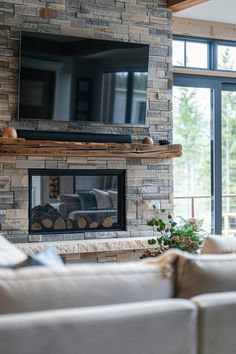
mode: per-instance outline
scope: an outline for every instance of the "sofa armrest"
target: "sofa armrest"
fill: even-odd
[[[220,354],[224,353],[231,354],[235,354],[236,342],[236,292],[224,292],[222,293],[206,294],[193,297],[192,300],[197,306],[199,310],[199,321],[198,325],[199,333],[199,354]]]
[[[32,354],[32,349],[35,354],[73,354],[77,353],[84,354],[96,353],[101,354],[133,354],[154,353],[177,354],[196,354],[196,308],[192,301],[170,299],[166,300],[144,302],[116,305],[47,311],[21,314],[0,315],[0,352],[6,354]]]

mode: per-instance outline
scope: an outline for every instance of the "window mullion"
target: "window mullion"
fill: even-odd
[[[184,67],[187,67],[187,51],[186,46],[187,48],[186,42],[188,41],[184,41]]]
[[[125,123],[131,123],[132,106],[133,94],[134,75],[134,72],[131,71],[130,70],[128,74],[127,89],[126,107],[125,119]]]
[[[217,44],[214,40],[212,43],[212,70],[217,70],[218,66],[217,48]]]
[[[214,214],[214,230],[213,230],[215,234],[222,234],[222,123],[222,119],[221,115],[222,111],[221,102],[221,83],[219,83],[215,86],[214,95],[214,119],[213,123],[214,127],[213,132],[214,130],[213,151],[213,172],[212,170],[213,176],[213,192],[212,199]]]

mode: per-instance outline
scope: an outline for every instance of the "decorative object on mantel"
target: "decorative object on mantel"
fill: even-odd
[[[170,143],[170,141],[165,139],[160,140],[158,141],[160,145],[169,145]]]
[[[17,137],[17,132],[15,128],[11,126],[7,126],[9,127],[4,128],[2,135],[3,138],[7,138],[16,139]]]
[[[142,258],[149,257],[154,257],[159,255],[166,251],[170,248],[175,248],[192,253],[197,253],[198,250],[203,241],[203,238],[208,234],[201,228],[204,220],[200,220],[193,218],[187,220],[181,217],[178,218],[178,222],[174,221],[172,215],[169,213],[167,216],[167,222],[163,220],[162,215],[166,215],[165,209],[157,210],[154,204],[153,206],[155,217],[148,222],[148,225],[156,227],[156,230],[161,234],[155,239],[149,239],[148,242],[149,245],[156,245],[157,243],[157,248],[150,250],[146,250]]]
[[[158,145],[140,144],[130,143],[132,144],[118,143],[105,143],[83,142],[70,142],[46,140],[26,140],[22,138],[11,139],[2,137],[0,140],[0,155],[11,156],[21,155],[28,156],[58,156],[91,157],[99,157],[136,158],[156,158],[160,159],[180,157],[182,154],[182,146],[179,144],[174,144],[162,146]]]
[[[154,145],[154,142],[152,138],[148,136],[146,137],[142,140],[142,144]]]

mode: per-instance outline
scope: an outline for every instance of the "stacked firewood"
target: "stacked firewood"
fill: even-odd
[[[106,212],[98,214],[99,213],[87,214],[83,215],[78,213],[71,218],[64,218],[59,212],[56,208],[49,204],[42,205],[44,206],[38,205],[32,209],[32,219],[31,228],[33,231],[58,230],[56,231],[63,230],[90,229],[103,228],[112,228],[114,221],[112,217],[107,215]]]

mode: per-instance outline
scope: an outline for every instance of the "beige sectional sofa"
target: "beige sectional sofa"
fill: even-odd
[[[145,354],[146,354],[236,354],[236,254],[199,255],[195,256],[173,251],[158,258],[132,263],[97,265],[69,265],[59,268],[33,267],[14,269],[0,267],[0,354]],[[214,252],[220,249],[229,253],[229,244],[225,250],[221,238],[218,246],[218,239],[212,238],[208,243],[208,253],[212,241]],[[15,252],[13,259],[16,264],[18,258],[25,259],[23,254]]]

